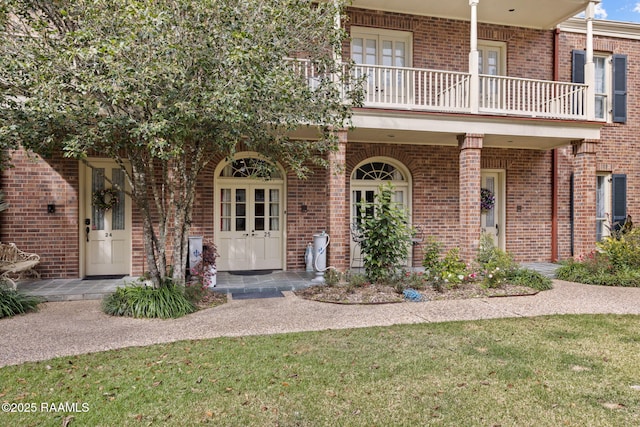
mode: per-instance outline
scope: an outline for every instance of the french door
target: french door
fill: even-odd
[[[263,183],[220,185],[217,194],[217,222],[216,239],[220,258],[217,262],[219,270],[242,270],[283,269],[282,247],[283,241],[283,191],[281,185],[271,185]]]
[[[411,95],[408,88],[413,86],[407,84],[407,77],[405,70],[389,68],[394,67],[402,68],[410,66],[411,37],[409,33],[397,31],[388,31],[376,32],[370,29],[361,29],[353,28],[351,40],[351,57],[356,64],[362,65],[360,73],[367,76],[367,102],[396,103],[405,103]],[[371,67],[365,66],[380,66],[385,68]]]
[[[86,276],[101,275],[130,274],[131,256],[131,207],[130,198],[125,194],[128,189],[125,173],[115,162],[105,161],[92,161],[85,175],[85,217],[81,225],[83,239],[85,243],[85,272]]]

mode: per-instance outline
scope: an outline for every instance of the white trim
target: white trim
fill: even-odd
[[[636,23],[615,21],[593,20],[593,34],[599,36],[627,39],[640,40],[640,24]],[[557,26],[557,28],[564,32],[572,33],[587,34],[587,29],[585,23],[584,18],[579,18],[573,17]]]

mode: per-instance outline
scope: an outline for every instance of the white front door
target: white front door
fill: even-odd
[[[216,196],[217,215],[219,219],[216,234],[216,241],[220,257],[217,262],[220,271],[240,270],[282,269],[283,219],[282,220],[283,192],[281,186],[262,183],[248,184],[221,184]]]
[[[504,205],[503,172],[495,171],[482,171],[481,188],[489,190],[493,193],[495,202],[491,209],[481,211],[481,224],[482,232],[493,237],[494,243],[497,247],[503,250],[505,249],[504,238],[505,234],[504,225]]]
[[[87,169],[85,186],[85,216],[81,224],[83,239],[85,243],[85,272],[86,276],[101,275],[130,274],[131,256],[131,198],[124,193],[128,188],[124,172],[115,162],[105,161],[92,161]],[[117,198],[117,203],[110,203],[111,193],[103,194],[104,189],[113,189]],[[102,207],[95,203],[96,197],[100,198],[110,205],[106,208]]]

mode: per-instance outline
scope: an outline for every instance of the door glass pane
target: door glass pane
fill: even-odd
[[[486,218],[485,223],[486,227],[495,227],[495,203],[494,206],[489,210],[485,212]],[[485,183],[485,188],[491,191],[495,196],[495,179],[492,177],[487,177]]]
[[[125,205],[126,201],[124,189],[125,187],[125,175],[123,170],[119,168],[112,168],[112,187],[118,191],[118,203],[112,210],[112,230],[125,230]]]
[[[92,168],[92,196],[98,191],[104,190],[105,186],[105,168]],[[96,208],[92,202],[92,230],[104,230],[104,211]]]
[[[271,189],[269,193],[269,199],[270,203],[269,216],[270,217],[269,224],[269,231],[279,231],[279,219],[280,215],[279,206],[280,206],[279,199],[279,190],[275,189]]]
[[[254,189],[254,231],[265,231],[265,189]]]
[[[376,65],[377,63],[377,40],[367,39],[366,42],[366,64],[369,65]]]
[[[403,42],[396,42],[395,45],[395,51],[394,66],[400,67],[404,67],[405,65],[405,57],[406,59],[405,50],[405,43]]]
[[[235,231],[246,231],[246,189],[236,189],[235,199],[236,201],[235,207],[236,211],[236,215],[235,223],[236,227]]]
[[[363,39],[361,38],[353,38],[352,40],[351,51],[351,57],[356,64],[362,64],[363,62]]]
[[[231,203],[231,189],[225,188],[227,189],[222,188],[220,196],[221,204],[220,208],[221,216],[220,231],[231,231],[232,204]]]
[[[498,75],[498,60],[499,56],[497,51],[489,51],[488,53],[487,64],[487,74],[492,75]]]
[[[382,43],[382,65],[387,66],[392,66],[394,65],[393,60],[393,49],[392,42],[388,40],[383,40]]]

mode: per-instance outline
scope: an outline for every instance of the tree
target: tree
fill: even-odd
[[[399,267],[406,261],[414,232],[408,221],[408,214],[404,208],[393,201],[394,188],[390,183],[380,185],[372,205],[364,202],[360,205],[361,217],[360,225],[363,235],[361,245],[364,256],[363,261],[367,276],[372,282],[387,282],[395,277]]]
[[[82,158],[92,153],[101,153],[115,160],[126,173],[131,189],[131,196],[142,215],[146,256],[152,279],[158,286],[167,273],[169,251],[173,256],[173,279],[184,280],[188,237],[198,175],[216,155],[232,156],[239,144],[282,163],[300,177],[306,176],[309,162],[326,164],[326,153],[337,147],[333,130],[348,127],[352,105],[358,105],[362,97],[360,85],[350,82],[350,70],[336,61],[346,34],[335,23],[345,10],[342,1],[313,3],[309,0],[268,0],[243,2],[235,0],[0,0],[0,21],[4,30],[0,36],[0,147],[23,147],[41,153],[60,149],[66,156]],[[318,128],[317,140],[290,140],[291,131],[303,125]]]

